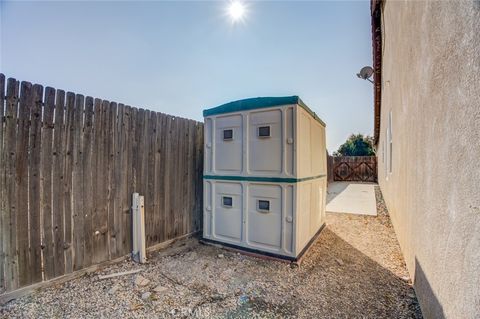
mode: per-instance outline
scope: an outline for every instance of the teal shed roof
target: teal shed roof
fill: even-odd
[[[313,117],[325,127],[325,123],[297,96],[285,96],[283,97],[261,97],[244,99],[231,102],[212,108],[206,109],[202,112],[204,117],[221,114],[259,109],[285,105],[296,104],[303,108]]]

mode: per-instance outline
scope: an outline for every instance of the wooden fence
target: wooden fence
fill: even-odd
[[[377,161],[376,156],[329,156],[327,162],[328,170],[328,178],[329,182],[334,181],[350,181],[373,182],[377,182]]]
[[[131,194],[137,192],[145,196],[146,239],[149,246],[199,230],[201,221],[203,153],[203,125],[198,122],[77,94],[39,85],[9,79],[5,83],[5,76],[0,74],[0,230],[0,293],[54,278],[131,253]]]

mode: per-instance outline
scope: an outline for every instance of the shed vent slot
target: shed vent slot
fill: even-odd
[[[224,130],[223,131],[223,140],[233,140],[233,129],[226,129]]]
[[[226,196],[222,196],[222,205],[225,207],[229,207],[229,208],[233,207],[233,198],[231,197]]]
[[[268,200],[258,200],[258,210],[263,211],[270,211],[270,201]]]
[[[272,136],[270,134],[270,126],[262,126],[258,128],[258,136],[261,137],[268,137]]]

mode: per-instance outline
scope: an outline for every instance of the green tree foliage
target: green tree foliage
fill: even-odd
[[[365,136],[361,134],[351,134],[347,141],[341,145],[337,151],[332,154],[335,156],[370,156],[375,155],[375,152],[373,144],[373,137],[369,136]]]

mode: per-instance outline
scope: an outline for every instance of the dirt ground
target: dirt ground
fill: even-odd
[[[283,262],[255,258],[200,243],[194,238],[178,242],[171,248],[151,255],[148,264],[140,266],[128,261],[51,288],[47,288],[11,302],[0,308],[0,317],[17,318],[239,318],[421,318],[421,312],[409,279],[397,241],[380,194],[377,187],[376,192],[378,213],[377,217],[345,214],[328,214],[326,226],[299,267]],[[109,279],[98,279],[100,275],[141,268],[140,273]]]

